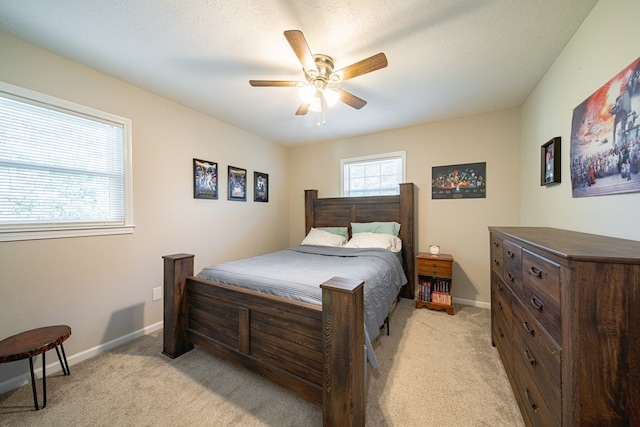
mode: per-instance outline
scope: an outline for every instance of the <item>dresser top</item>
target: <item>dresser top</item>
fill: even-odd
[[[589,261],[599,261],[616,262],[636,264],[640,264],[640,241],[630,240],[598,235],[546,227],[495,227],[491,226],[488,231],[498,233],[520,242],[570,260]]]

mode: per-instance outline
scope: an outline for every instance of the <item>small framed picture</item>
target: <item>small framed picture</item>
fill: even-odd
[[[246,169],[239,168],[231,166],[228,166],[228,200],[242,201],[246,201],[246,195],[247,183],[246,178],[247,173]]]
[[[557,183],[561,183],[561,137],[556,137],[541,146],[541,186]]]
[[[218,164],[214,162],[197,159],[193,158],[193,178],[194,198],[201,199],[218,199]]]
[[[269,178],[268,174],[260,172],[254,172],[254,202],[269,202],[268,193],[268,182]]]

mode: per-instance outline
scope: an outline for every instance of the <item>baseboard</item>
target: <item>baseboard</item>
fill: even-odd
[[[148,326],[92,348],[72,355],[67,355],[67,361],[70,366],[81,362],[90,358],[119,346],[139,337],[152,333],[163,328],[163,322],[161,321]],[[0,394],[3,394],[29,383],[31,381],[29,372],[4,381],[0,383]],[[53,357],[54,362],[46,365],[48,375],[62,370],[57,357]],[[34,369],[34,374],[37,379],[41,378],[42,374],[42,368]]]
[[[486,302],[457,298],[453,298],[453,303],[481,308],[486,309],[490,309],[491,306],[490,303]]]

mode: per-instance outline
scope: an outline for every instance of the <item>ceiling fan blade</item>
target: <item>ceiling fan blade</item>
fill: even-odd
[[[250,80],[249,82],[251,86],[258,87],[292,87],[299,86],[300,82],[294,81],[288,81],[266,80]]]
[[[366,105],[368,102],[342,89],[335,87],[333,87],[330,89],[336,92],[340,95],[340,101],[341,101],[350,106],[357,109],[360,109]]]
[[[302,32],[298,30],[286,30],[284,34],[303,67],[305,71],[313,70],[317,70],[315,63],[315,61],[304,36]]]
[[[388,65],[387,59],[384,53],[379,53],[370,57],[350,65],[335,72],[342,81],[350,79],[385,67]]]
[[[295,114],[296,115],[306,115],[309,109],[310,105],[311,104],[306,104],[304,103],[300,105]]]

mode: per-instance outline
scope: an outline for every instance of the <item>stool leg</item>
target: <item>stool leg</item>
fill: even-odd
[[[70,371],[63,344],[61,343],[60,345],[64,362],[66,367],[67,373],[67,375],[70,375]]]
[[[40,409],[39,408],[37,397],[35,380],[32,357],[29,357],[29,361],[31,378],[33,397],[36,411]]]
[[[66,376],[71,374],[70,373],[68,365],[64,351],[64,348],[62,344],[60,344],[61,350],[62,348],[62,353],[64,357],[64,362],[63,364],[63,359],[58,348],[58,346],[55,347],[58,358],[63,372],[64,373],[62,374]]]
[[[42,360],[43,380],[43,404],[41,409],[44,409],[46,406],[46,398],[47,400],[46,391],[46,365],[45,356],[46,352],[42,352]]]

